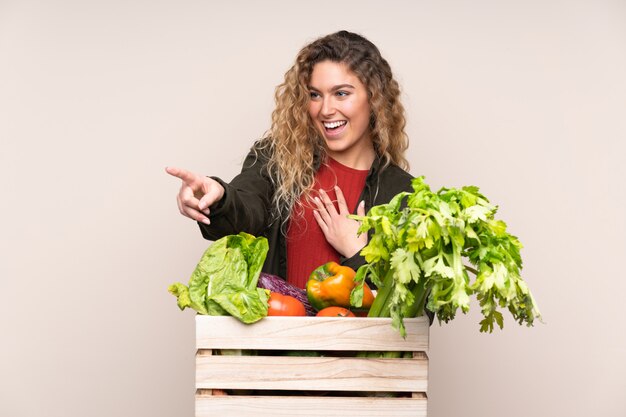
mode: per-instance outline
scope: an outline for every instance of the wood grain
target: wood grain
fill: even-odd
[[[246,325],[231,316],[197,316],[196,317],[196,417],[292,416],[426,417],[427,411],[429,320],[424,317],[404,320],[408,336],[403,339],[387,318],[283,317],[267,317],[254,324]],[[396,351],[413,353],[400,359],[354,357],[359,351]],[[411,393],[407,396],[384,397],[375,393]],[[317,351],[323,356],[312,356],[296,351]],[[224,350],[244,350],[241,356]],[[246,350],[255,351],[253,355],[245,356]]]
[[[318,390],[329,391],[352,391],[423,392],[427,390],[428,363],[426,358],[404,359],[382,359],[342,357],[242,356],[196,356],[196,388],[203,389],[219,388],[224,389]]]
[[[397,330],[392,328],[391,319],[385,318],[283,317],[267,317],[251,325],[244,324],[232,317],[224,316],[210,316],[196,315],[196,345],[198,349],[243,349],[324,350],[377,351],[428,351],[429,322],[426,317],[404,319],[408,337],[404,340]]]
[[[196,396],[196,417],[240,417],[244,416],[265,417],[331,417],[335,416],[348,417],[427,417],[427,398],[417,398],[337,397],[322,397],[300,396],[289,397],[275,396],[223,396],[219,397],[203,396]]]

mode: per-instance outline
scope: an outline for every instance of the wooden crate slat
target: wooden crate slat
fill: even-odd
[[[251,325],[244,324],[230,316],[210,316],[196,315],[196,345],[198,349],[239,349],[322,350],[387,351],[422,351],[428,350],[429,322],[426,316],[404,320],[408,335],[404,340],[391,325],[391,318],[336,318],[304,317],[267,317]]]
[[[245,325],[233,317],[197,315],[196,320],[196,345],[198,349],[196,357],[196,417],[211,416],[227,417],[232,416],[303,416],[426,417],[427,409],[428,355],[429,323],[426,317],[405,320],[407,338],[403,339],[387,318],[267,317],[252,325]],[[359,358],[341,351],[397,351],[412,352],[412,357],[399,359],[371,358]],[[259,356],[221,355],[211,350],[254,350]],[[320,351],[324,356],[316,357],[306,355],[286,356],[284,351],[303,351],[307,350]],[[372,395],[377,392],[411,393],[407,396],[389,398]],[[223,389],[232,389],[236,395],[212,395]],[[317,394],[312,388],[328,391],[329,395]]]
[[[426,392],[427,388],[428,360],[424,357],[412,359],[382,359],[346,357],[241,356],[208,356],[198,355],[196,359],[196,389],[209,389],[214,388],[231,389],[314,390],[353,391]]]
[[[265,417],[318,417],[322,416],[361,417],[427,417],[427,401],[426,397],[413,398],[342,397],[274,396],[196,396],[196,417],[240,417],[244,416]]]

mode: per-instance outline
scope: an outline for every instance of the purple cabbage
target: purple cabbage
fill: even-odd
[[[258,281],[257,286],[280,294],[292,296],[302,302],[306,310],[307,316],[316,316],[316,310],[311,305],[307,297],[306,291],[286,282],[285,280],[278,276],[261,272]]]

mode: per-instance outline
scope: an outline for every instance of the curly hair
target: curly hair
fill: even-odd
[[[309,194],[313,186],[316,169],[316,158],[326,159],[325,142],[311,120],[308,110],[310,95],[308,86],[314,66],[319,62],[328,61],[345,64],[359,79],[367,89],[371,112],[370,119],[370,131],[375,150],[384,167],[392,163],[408,171],[408,162],[404,155],[408,145],[408,138],[405,132],[404,108],[400,100],[400,88],[393,76],[390,66],[373,43],[360,35],[346,31],[339,31],[316,40],[301,49],[296,58],[295,64],[285,73],[284,80],[275,90],[276,107],[272,114],[271,128],[257,146],[269,150],[268,173],[275,187],[272,205],[272,210],[275,216],[283,219],[283,225],[292,211],[300,215],[303,210],[300,198]]]

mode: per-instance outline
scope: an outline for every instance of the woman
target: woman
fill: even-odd
[[[181,214],[198,221],[204,238],[212,240],[243,231],[268,238],[270,248],[263,271],[283,277],[303,289],[311,271],[317,266],[332,260],[356,269],[365,262],[358,252],[367,244],[367,235],[357,235],[358,222],[347,217],[351,213],[364,214],[371,206],[388,202],[398,192],[410,190],[411,177],[404,154],[408,144],[405,128],[404,110],[400,100],[400,91],[387,61],[383,59],[377,47],[362,36],[344,30],[316,40],[302,49],[297,56],[295,64],[286,72],[284,81],[276,90],[276,107],[272,115],[272,125],[267,135],[255,143],[244,162],[241,173],[228,184],[217,177],[206,177],[173,167],[166,168],[167,172],[184,181],[176,199]]]

